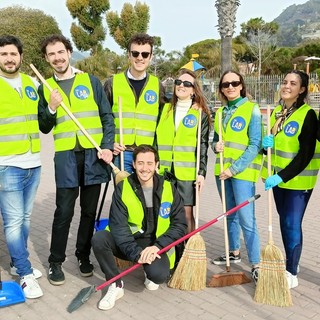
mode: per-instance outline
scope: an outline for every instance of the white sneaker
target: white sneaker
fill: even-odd
[[[110,285],[106,294],[100,301],[98,305],[98,308],[102,310],[108,310],[113,308],[115,304],[115,301],[123,297],[124,295],[124,284],[125,283],[121,282],[122,287],[117,287],[115,282]]]
[[[156,290],[159,288],[159,284],[157,284],[153,282],[146,277],[144,283],[144,284],[146,288],[147,289],[151,291],[155,291]]]
[[[290,272],[286,271],[286,273],[289,289],[294,288],[298,286],[298,280],[297,275],[292,275]]]
[[[38,298],[42,296],[43,294],[43,292],[33,274],[30,274],[20,278],[20,286],[22,287],[25,297],[31,299]]]
[[[14,276],[18,276],[17,272],[17,268],[10,263],[10,275]],[[37,279],[39,278],[42,277],[42,274],[40,270],[33,268],[33,274],[36,280]]]

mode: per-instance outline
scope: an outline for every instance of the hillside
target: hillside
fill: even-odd
[[[274,21],[278,23],[280,27],[279,30],[279,46],[295,46],[307,38],[320,38],[320,0],[310,0],[305,3],[298,5],[292,5],[285,9]]]

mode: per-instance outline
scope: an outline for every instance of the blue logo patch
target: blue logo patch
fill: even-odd
[[[238,132],[242,131],[245,127],[246,126],[246,122],[245,119],[240,116],[235,117],[230,123],[230,126],[232,130]]]
[[[144,100],[149,104],[153,104],[157,102],[157,95],[155,91],[151,90],[147,90],[144,96]]]
[[[88,98],[90,94],[90,90],[85,86],[83,85],[79,85],[74,89],[74,93],[75,97],[81,100],[84,100]]]
[[[39,98],[38,97],[36,90],[33,87],[29,86],[28,85],[25,89],[25,93],[28,98],[34,101],[35,101]]]
[[[193,115],[187,115],[183,118],[182,123],[183,125],[188,128],[194,128],[197,124],[197,118]]]
[[[285,135],[289,137],[292,137],[298,132],[299,126],[298,122],[294,121],[291,121],[287,124],[286,124],[283,130]]]
[[[159,214],[161,218],[165,219],[169,218],[171,209],[171,203],[167,202],[163,202],[160,207]]]

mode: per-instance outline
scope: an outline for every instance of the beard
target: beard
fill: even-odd
[[[21,59],[17,64],[13,63],[16,66],[13,69],[11,68],[6,67],[6,65],[9,65],[8,63],[5,65],[1,64],[0,65],[0,70],[5,74],[14,74],[18,72],[21,66]],[[11,64],[12,66],[12,63]]]
[[[70,64],[68,63],[66,67],[60,66],[58,67],[53,64],[52,66],[56,73],[59,74],[65,74],[69,68]]]

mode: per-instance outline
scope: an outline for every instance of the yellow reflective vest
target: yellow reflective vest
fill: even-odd
[[[233,162],[237,160],[244,153],[247,148],[249,143],[248,130],[253,110],[255,103],[248,101],[241,105],[240,105],[231,117],[225,129],[222,127],[222,138],[225,143],[223,155],[224,157],[224,166],[223,170],[225,170],[231,166]],[[254,160],[249,165],[245,170],[231,177],[233,178],[248,181],[257,182],[259,178],[263,159],[262,154],[258,153]],[[220,153],[216,153],[215,171],[214,173],[217,177],[220,173]],[[214,128],[217,133],[219,132],[218,121],[215,121]],[[216,114],[216,119],[218,119],[220,111],[221,113],[223,108],[219,108]]]
[[[128,210],[128,223],[131,230],[132,234],[134,234],[142,230],[142,225],[144,217],[144,211],[143,206],[140,199],[136,195],[127,179],[125,179],[123,183],[123,188],[121,197],[123,202],[126,206]],[[173,195],[171,183],[165,180],[163,185],[163,189],[160,208],[158,215],[157,224],[156,237],[158,238],[168,230],[170,226],[170,214],[171,208],[173,201]],[[170,269],[174,268],[175,258],[175,249],[173,246],[167,253],[170,263]],[[109,226],[105,229],[109,230]]]
[[[196,181],[196,156],[197,136],[197,132],[199,120],[199,111],[191,108],[188,111],[186,115],[182,120],[176,132],[175,128],[174,113],[170,104],[166,104],[163,109],[157,129],[156,128],[158,149],[160,160],[160,165],[159,174],[163,174],[165,170],[170,171],[173,163],[175,176],[180,180],[185,181]]]
[[[271,172],[279,172],[287,166],[298,153],[300,145],[298,140],[306,115],[311,108],[309,105],[305,104],[295,111],[292,114],[289,118],[285,120],[282,131],[278,132],[274,140],[274,148],[272,148]],[[282,182],[278,185],[281,188],[296,190],[304,190],[313,189],[316,183],[320,164],[320,144],[317,140],[314,156],[305,169],[286,183]],[[280,111],[282,107],[279,105],[273,110],[270,121],[271,129],[276,121],[275,116],[276,112]],[[264,179],[268,177],[267,167],[268,165],[266,157],[263,164],[262,177]]]
[[[119,114],[118,97],[122,97],[122,117],[123,139],[124,145],[134,145],[148,144],[153,145],[156,126],[159,109],[159,80],[155,76],[149,75],[144,88],[141,93],[140,97],[136,98],[124,73],[113,75],[113,104],[112,109],[115,120],[115,142],[120,142],[119,131]],[[139,98],[138,102],[135,101]]]
[[[85,73],[76,75],[70,93],[70,97],[67,97],[61,88],[57,84],[53,78],[46,80],[53,89],[57,87],[63,98],[63,102],[95,141],[99,145],[101,144],[103,133],[102,125],[99,113],[99,109],[94,99],[94,95],[89,75]],[[82,148],[88,149],[93,148],[93,145],[64,110],[61,105],[57,110],[56,124],[53,131],[55,150],[56,152],[74,149],[77,137]],[[48,89],[44,86],[44,94],[47,101],[49,101],[50,93]]]
[[[34,84],[31,78],[24,74],[20,73],[22,82],[22,97],[20,97],[19,93],[15,90],[4,80],[0,78],[0,102],[1,106],[0,121],[0,156],[6,156],[27,153],[31,148],[31,152],[35,153],[40,151],[40,143],[38,119],[38,102],[39,98]]]

